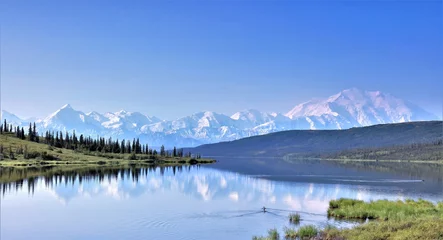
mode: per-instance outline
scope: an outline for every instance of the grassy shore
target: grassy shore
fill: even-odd
[[[131,154],[104,153],[98,152],[78,151],[66,149],[51,147],[45,144],[27,141],[19,139],[9,134],[0,134],[0,143],[3,147],[3,158],[0,162],[0,169],[10,168],[19,169],[28,169],[55,167],[59,169],[67,169],[71,170],[77,168],[93,167],[126,166],[140,166],[161,165],[167,166],[191,164],[198,164],[215,163],[214,159],[199,159],[183,157],[173,157],[151,156],[144,154],[136,154],[135,156]],[[34,156],[26,158],[24,153],[18,153],[24,147],[29,154]],[[7,158],[10,151],[14,153],[14,159]]]
[[[328,212],[329,217],[352,220],[373,219],[367,223],[363,224],[350,229],[339,229],[329,226],[324,229],[319,229],[311,225],[300,227],[298,230],[289,228],[285,228],[285,239],[333,240],[341,240],[345,239],[356,240],[392,240],[409,239],[438,240],[443,239],[443,201],[436,204],[421,199],[417,201],[412,200],[400,201],[393,201],[383,200],[368,202],[350,199],[339,199],[330,202]],[[275,234],[262,237],[255,237],[252,239],[267,239],[277,240]]]

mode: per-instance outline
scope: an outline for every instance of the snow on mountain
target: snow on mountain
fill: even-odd
[[[146,142],[153,146],[158,146],[162,145],[187,147],[196,146],[201,144],[232,140],[279,131],[298,129],[341,129],[385,123],[393,123],[423,120],[434,120],[438,118],[413,104],[390,95],[375,91],[371,92],[351,88],[324,99],[316,99],[297,105],[285,115],[278,113],[266,113],[251,109],[241,111],[229,116],[208,111],[197,113],[171,121],[162,120],[155,117],[147,116],[138,112],[128,112],[124,110],[116,112],[108,112],[103,114],[96,112],[85,113],[75,110],[68,104],[43,119],[36,121],[38,131],[43,132],[47,130],[54,131],[75,131],[79,134],[108,137],[123,139],[130,139],[139,137],[142,142]],[[29,124],[29,121],[21,119],[10,113],[2,111],[2,119],[6,118],[8,122],[25,127]]]
[[[1,116],[2,122],[0,123],[3,123],[3,120],[6,119],[10,124],[17,125],[21,125],[27,122],[25,121],[27,120],[22,119],[15,115],[4,110],[1,111]],[[29,123],[28,121],[27,123]]]
[[[312,129],[326,129],[335,128],[340,129],[386,123],[395,123],[422,120],[436,119],[437,117],[410,103],[388,94],[384,94],[378,91],[370,92],[354,88],[345,90],[326,99],[314,100],[300,104],[295,107],[285,115],[291,119],[300,119],[305,118],[310,124]]]

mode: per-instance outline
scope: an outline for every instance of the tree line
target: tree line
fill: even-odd
[[[13,126],[13,125],[7,123],[6,118],[0,126],[0,134],[7,133],[13,133],[17,138],[34,142],[47,144],[52,147],[83,151],[107,153],[126,154],[141,154],[154,156],[171,157],[192,157],[191,152],[184,153],[183,149],[179,149],[175,147],[169,151],[165,149],[163,144],[158,152],[156,149],[149,148],[149,144],[141,144],[139,138],[134,138],[133,141],[124,139],[120,141],[118,139],[114,140],[111,137],[107,139],[103,137],[92,138],[89,136],[85,136],[81,133],[78,137],[75,130],[70,134],[66,131],[64,134],[60,131],[46,131],[43,136],[39,136],[37,131],[35,122],[30,124],[26,136],[24,127]],[[195,158],[200,159],[202,155],[198,154],[195,154]]]

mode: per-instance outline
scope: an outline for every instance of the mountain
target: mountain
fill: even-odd
[[[343,129],[351,127],[365,126],[377,124],[406,122],[424,120],[435,120],[437,117],[429,113],[411,103],[405,101],[388,94],[384,94],[378,91],[370,92],[353,88],[345,90],[326,99],[315,100],[300,104],[295,107],[285,115],[291,119],[305,119],[310,125],[310,129]]]
[[[152,146],[159,146],[163,144],[169,146],[191,147],[204,144],[236,140],[242,138],[282,131],[298,129],[343,129],[387,123],[396,123],[426,120],[435,120],[439,118],[413,104],[393,96],[376,91],[372,92],[352,88],[341,92],[325,99],[312,100],[298,105],[284,115],[279,113],[266,113],[253,109],[246,110],[235,113],[231,116],[208,111],[194,114],[170,121],[148,116],[138,112],[129,112],[125,111],[101,113],[93,112],[85,113],[74,109],[68,104],[51,114],[47,117],[36,121],[38,131],[43,132],[47,130],[54,131],[76,131],[76,133],[94,136],[100,135],[106,137],[131,139],[137,137],[143,142],[147,142]],[[31,119],[25,120],[3,110],[1,116],[16,125],[27,127]]]
[[[443,139],[443,121],[421,121],[419,122],[414,122],[390,124],[382,124],[365,127],[361,127],[342,130],[295,130],[272,133],[264,135],[245,138],[233,141],[202,145],[192,149],[191,152],[198,152],[206,156],[244,157],[253,156],[260,157],[291,156],[312,156],[327,153],[334,153],[345,150],[367,148],[374,148],[398,146],[423,143],[432,143]]]
[[[10,123],[14,125],[18,125],[20,126],[27,122],[26,121],[13,114],[8,112],[4,110],[2,110],[1,113],[1,119],[3,120],[5,119]]]

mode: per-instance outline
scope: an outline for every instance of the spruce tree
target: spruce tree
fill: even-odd
[[[160,154],[160,156],[165,156],[165,148],[163,144],[161,147]]]
[[[35,121],[33,124],[33,137],[35,142],[37,140],[35,139],[37,135],[36,126]]]
[[[3,123],[4,130],[3,130],[5,133],[8,132],[8,128],[6,119],[4,119],[4,125]]]
[[[123,139],[121,143],[120,152],[122,154],[126,153],[125,152],[125,146],[126,148],[125,144],[125,140]]]
[[[29,123],[28,136],[29,141],[33,141],[34,140],[33,137],[32,127],[31,123]]]

